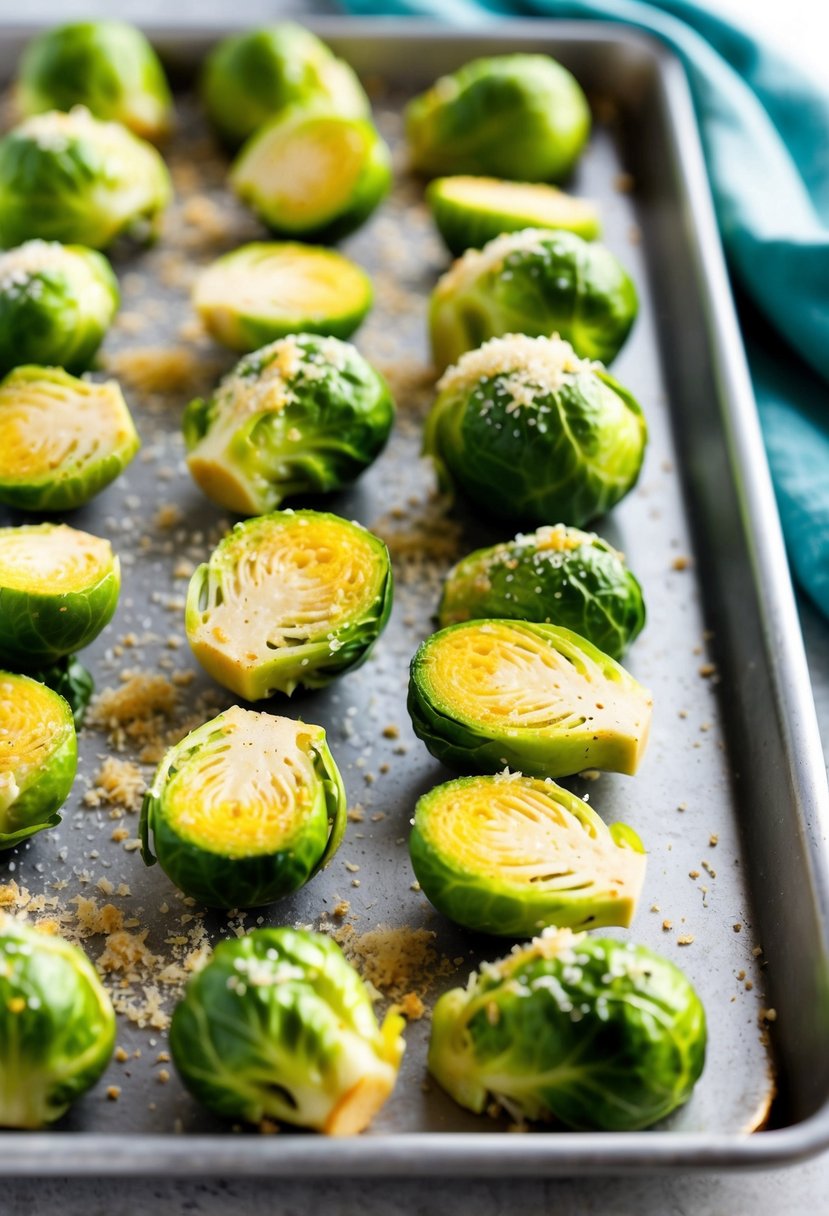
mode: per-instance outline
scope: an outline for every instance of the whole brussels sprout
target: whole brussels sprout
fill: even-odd
[[[267,123],[247,141],[231,167],[229,183],[239,198],[246,203],[275,235],[328,242],[338,240],[358,228],[378,206],[392,184],[390,151],[369,119],[347,117],[321,109],[294,106]]]
[[[375,459],[384,447],[394,419],[394,403],[384,378],[350,345],[331,337],[297,333],[279,340],[243,358],[221,382],[210,400],[195,399],[185,410],[183,424],[189,470],[200,488],[215,502],[241,514],[261,514],[277,508],[284,498],[299,494],[329,492],[353,482]]]
[[[193,303],[206,329],[218,340],[232,349],[247,352],[297,332],[327,335],[345,340],[359,327],[373,304],[373,290],[368,274],[338,252],[289,242],[260,242],[249,244],[217,259],[198,276],[193,293]]]
[[[165,873],[185,894],[210,906],[225,908],[256,906],[274,901],[299,889],[332,858],[342,839],[346,823],[347,800],[340,773],[329,750],[322,727],[234,707],[199,727],[167,751],[145,796],[141,816],[142,855],[147,866],[158,860]]]
[[[0,503],[28,511],[63,511],[81,506],[116,479],[136,453],[141,443],[119,386],[113,380],[103,384],[77,379],[58,367],[25,366],[16,368],[0,382]]]
[[[634,775],[647,745],[652,705],[651,695],[624,668],[574,632],[550,625],[500,620],[487,620],[449,626],[422,642],[411,663],[408,708],[415,732],[436,758],[459,770],[495,773],[506,767],[535,776],[558,777],[594,768]]]
[[[115,614],[120,588],[120,565],[108,541],[64,525],[42,524],[0,528],[0,664],[23,670],[49,665],[90,644]]]
[[[28,673],[29,677],[46,685],[65,699],[71,710],[76,730],[80,730],[83,725],[86,711],[94,691],[94,680],[89,670],[82,665],[75,655],[66,655],[52,664],[40,669],[33,670]]]
[[[202,97],[211,121],[225,141],[232,146],[241,144],[268,121],[292,105],[324,104],[334,112],[346,117],[363,118],[370,114],[369,102],[354,72],[309,30],[289,21],[227,38],[218,45],[207,60],[202,81]]]
[[[36,680],[22,675],[0,672],[0,849],[7,849],[42,830],[60,823],[59,811],[70,792],[77,769],[77,741],[71,708],[61,695]]]
[[[319,688],[363,663],[390,616],[393,592],[390,560],[385,544],[358,524],[327,513],[308,510],[277,512],[238,524],[190,578],[185,615],[186,634],[196,658],[213,678],[250,702],[281,692],[290,695],[296,687]]]
[[[404,1023],[399,1015],[389,1014],[379,1027],[367,988],[334,941],[321,934],[287,928],[263,928],[237,939],[224,940],[217,946],[206,966],[189,981],[184,997],[175,1010],[170,1030],[170,1050],[177,1070],[190,1092],[211,1111],[227,1118],[256,1123],[269,1118],[339,1136],[360,1133],[392,1093],[405,1045],[400,1033]]]
[[[631,924],[645,876],[645,850],[637,834],[621,822],[608,827],[586,803],[553,782],[506,772],[491,776],[465,777],[436,787],[417,801],[409,844],[412,866],[423,893],[441,913],[472,931],[511,937],[530,937],[549,925],[581,929]]]
[[[521,534],[511,541],[475,551],[460,561],[447,575],[437,617],[441,627],[472,619],[495,618],[551,623],[573,630],[612,658],[620,659],[645,624],[645,606],[640,585],[625,565],[624,556],[595,534],[559,525],[541,527],[533,533]]]
[[[171,94],[160,61],[145,36],[134,27],[118,20],[72,22],[43,32],[29,43],[21,59],[17,91],[18,102],[23,113],[27,116],[51,110],[67,111],[82,104],[97,118],[121,123],[143,138],[153,140],[163,137],[172,125],[173,107]]]
[[[168,172],[157,150],[118,123],[98,122],[84,107],[76,107],[67,113],[54,111],[28,118],[0,139],[0,246],[9,247],[33,238],[88,246],[97,249],[104,249],[122,234],[137,240],[152,240],[172,193]]]
[[[590,134],[590,113],[584,94],[572,74],[547,55],[513,54],[478,59],[470,62],[451,75],[440,78],[428,91],[414,99],[406,110],[406,130],[413,168],[432,177],[444,174],[480,174],[531,182],[560,180],[572,170]]]
[[[546,336],[555,333],[570,343],[579,357],[610,363],[624,344],[637,314],[638,302],[634,284],[614,254],[602,246],[586,242],[571,232],[532,229],[507,233],[489,242],[482,250],[470,249],[439,279],[430,301],[429,323],[434,364],[441,370],[490,338],[517,333]]]
[[[435,461],[441,481],[458,487],[477,507],[519,523],[542,524],[553,518],[578,527],[613,507],[637,483],[648,435],[644,416],[635,398],[600,366],[578,359],[568,343],[558,338],[509,335],[467,353],[438,382],[438,395],[426,423],[423,451]]]
[[[460,1105],[480,1114],[494,1101],[516,1118],[555,1121],[577,1130],[627,1131],[649,1127],[687,1101],[703,1069],[707,1035],[704,1008],[689,981],[675,965],[644,947],[613,940],[588,937],[563,930],[549,930],[526,947],[517,947],[504,959],[473,974],[467,987],[449,990],[434,1006],[428,1066],[435,1079]]]
[[[0,919],[0,1126],[14,1128],[37,1129],[55,1121],[99,1079],[109,1063],[115,1043],[116,1023],[111,1002],[85,952],[54,935],[40,932],[4,914]]]
[[[88,368],[106,333],[119,305],[119,288],[111,266],[100,253],[78,246],[65,246],[55,242],[33,240],[0,255],[0,375],[25,364],[55,365],[77,373]]]

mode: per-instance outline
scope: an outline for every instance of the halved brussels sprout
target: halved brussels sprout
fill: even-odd
[[[217,545],[208,563],[198,567],[189,583],[185,619],[187,636],[196,658],[216,681],[252,702],[280,692],[290,695],[296,687],[319,688],[363,663],[389,618],[393,593],[390,561],[385,544],[360,525],[326,513],[306,510],[278,512],[241,523]]]
[[[642,946],[560,930],[549,930],[526,947],[517,947],[504,959],[471,975],[468,987],[449,990],[435,1005],[427,1067],[436,1080],[461,1106],[480,1114],[494,1101],[515,1118],[556,1121],[576,1130],[628,1131],[649,1127],[687,1101],[703,1069],[707,1034],[704,1008],[689,981],[673,963]]]
[[[338,1136],[360,1133],[367,1126],[393,1090],[404,1049],[402,1016],[390,1013],[379,1027],[366,986],[332,939],[321,934],[287,928],[261,928],[243,937],[219,942],[206,966],[189,981],[183,998],[174,1012],[170,1032],[170,1052],[184,1084],[199,1101],[218,1115],[257,1124],[268,1118]]]
[[[101,1077],[109,1062],[115,1045],[116,1021],[111,1002],[85,952],[55,935],[41,932],[4,914],[0,918],[0,1126],[33,1130],[54,1122]]]
[[[542,527],[533,533],[521,534],[511,541],[475,551],[460,561],[447,575],[437,617],[441,627],[473,619],[491,618],[514,619],[555,624],[575,631],[612,658],[620,659],[645,624],[645,608],[641,587],[632,573],[625,567],[624,556],[595,534],[559,525]]]
[[[384,447],[394,419],[394,403],[385,380],[352,346],[335,338],[298,333],[279,340],[243,358],[220,383],[210,400],[195,399],[184,411],[183,426],[190,472],[205,494],[219,504],[241,514],[262,514],[279,506],[284,498],[303,493],[330,492],[351,483],[370,465]]]
[[[76,378],[58,367],[22,366],[15,369],[0,382],[0,502],[19,509],[42,512],[70,510],[84,504],[117,478],[139,449],[141,442],[117,382],[98,383]]]
[[[118,123],[97,121],[84,107],[76,107],[67,113],[55,111],[28,118],[0,139],[0,247],[11,247],[34,237],[104,249],[122,234],[141,241],[153,239],[172,193],[169,174],[157,150]]]
[[[426,92],[411,101],[406,113],[406,129],[413,167],[426,175],[457,174],[480,174],[529,182],[560,180],[571,171],[587,140],[590,128],[590,113],[583,91],[569,71],[547,55],[515,54],[475,59],[451,75],[442,77]]]
[[[108,541],[64,525],[42,524],[0,528],[0,664],[21,670],[52,664],[91,643],[115,614],[120,587],[120,565]]]
[[[644,879],[646,864],[645,850],[637,834],[621,822],[608,827],[586,803],[553,782],[505,772],[494,776],[466,777],[441,785],[418,799],[409,844],[413,868],[424,894],[437,909],[452,920],[473,931],[511,937],[530,937],[549,925],[582,929],[631,924]]]
[[[0,849],[7,849],[42,830],[60,823],[59,811],[70,792],[77,769],[77,741],[71,708],[61,696],[40,682],[22,675],[0,672]]]
[[[550,338],[509,335],[467,353],[438,382],[438,395],[426,423],[423,451],[434,459],[441,480],[448,486],[456,485],[476,506],[519,523],[544,523],[553,518],[578,526],[605,512],[623,498],[638,479],[647,439],[646,423],[639,404],[603,367],[577,358],[571,346],[556,336]]]
[[[501,234],[529,228],[568,230],[589,241],[600,236],[601,227],[597,205],[591,200],[573,197],[551,185],[540,183],[514,182],[493,178],[458,175],[436,179],[427,187],[426,196],[436,225],[448,249],[457,257],[470,247],[478,249]]]
[[[29,43],[21,59],[17,96],[22,113],[29,115],[51,110],[67,111],[78,105],[86,106],[97,118],[121,123],[143,138],[154,140],[163,137],[171,128],[173,113],[172,97],[159,59],[145,36],[135,27],[115,19],[65,24],[41,33]]]
[[[235,350],[250,352],[280,338],[301,332],[347,339],[362,322],[373,304],[373,289],[368,275],[351,261],[335,251],[293,243],[262,242],[249,244],[219,258],[198,276],[193,293],[193,303],[207,330],[220,342]]]
[[[301,888],[337,851],[345,829],[347,800],[340,774],[328,747],[324,728],[235,706],[194,730],[166,753],[145,796],[141,816],[142,855],[147,866],[158,860],[165,873],[185,894],[213,908],[249,907],[270,903]]]
[[[571,344],[578,357],[610,363],[624,344],[637,314],[638,302],[634,284],[614,254],[602,246],[586,242],[574,233],[533,228],[507,233],[489,242],[482,250],[470,249],[439,279],[430,301],[429,323],[434,364],[441,370],[490,338],[519,333],[542,337],[556,333]]]
[[[208,57],[202,82],[202,96],[211,121],[228,144],[238,146],[268,121],[292,105],[324,104],[334,112],[347,117],[361,118],[370,115],[369,102],[354,72],[343,60],[339,59],[309,30],[289,21],[236,35],[222,41]]]
[[[337,240],[358,228],[376,208],[391,186],[391,159],[389,150],[370,120],[343,116],[323,109],[292,107],[253,135],[240,152],[231,169],[230,183],[237,196],[248,205],[275,235],[325,241]]]
[[[58,366],[77,372],[88,368],[106,333],[119,305],[119,290],[116,278],[107,260],[98,252],[78,246],[65,246],[58,243],[33,240],[0,255],[0,375],[17,366],[31,363]]]
[[[449,626],[422,642],[411,663],[408,706],[416,734],[436,758],[459,770],[495,773],[506,767],[535,776],[555,778],[594,768],[634,775],[647,745],[652,705],[651,695],[621,666],[578,635],[556,626],[513,621],[489,620]]]

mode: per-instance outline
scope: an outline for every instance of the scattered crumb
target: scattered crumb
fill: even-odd
[[[686,556],[681,555],[674,558],[671,564],[671,568],[676,571],[684,571],[692,565],[692,559]]]
[[[717,671],[717,665],[712,663],[701,664],[698,670],[701,677],[707,679],[715,675]]]
[[[693,943],[695,939],[693,934],[687,934],[677,937],[677,944],[680,946],[687,946]]]
[[[392,1001],[401,1001],[409,993],[425,994],[437,978],[451,974],[453,966],[448,959],[439,957],[434,945],[436,935],[433,931],[405,926],[393,927],[383,924],[361,935],[350,925],[344,925],[334,931],[333,936],[343,949],[347,957],[371,984]]]
[[[107,1099],[111,1101],[116,1101],[119,1099],[121,1092],[121,1087],[116,1085],[111,1085],[107,1087],[106,1094]]]

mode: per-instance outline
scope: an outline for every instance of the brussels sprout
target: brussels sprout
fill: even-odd
[[[643,845],[634,830],[618,822],[609,828],[586,803],[553,782],[505,772],[494,776],[465,777],[439,786],[418,800],[409,845],[413,868],[424,894],[441,913],[472,931],[512,937],[529,937],[550,925],[582,929],[631,924],[644,879],[646,864]]]
[[[108,541],[64,525],[42,524],[0,528],[0,664],[22,670],[50,665],[91,643],[115,614],[120,587],[120,565]]]
[[[143,138],[154,140],[163,137],[171,127],[173,112],[172,99],[162,66],[146,37],[136,28],[116,19],[66,24],[41,33],[28,44],[21,61],[17,95],[22,113],[29,115],[51,110],[67,111],[82,104],[97,118],[121,123]]]
[[[460,561],[449,573],[444,586],[438,617],[441,627],[472,619],[490,618],[513,619],[556,624],[575,631],[611,657],[619,660],[645,624],[645,607],[640,584],[624,564],[624,556],[595,534],[558,525],[539,528],[536,532],[517,536],[515,540],[475,551]]]
[[[352,69],[329,50],[312,32],[289,21],[230,37],[221,42],[208,58],[202,81],[202,96],[210,118],[224,140],[232,146],[239,145],[268,121],[292,105],[324,104],[334,112],[346,117],[363,118],[370,114],[369,102]]]
[[[550,338],[509,335],[467,353],[438,382],[438,395],[426,423],[423,451],[434,459],[442,482],[455,485],[477,506],[516,522],[544,523],[553,518],[578,526],[610,509],[633,487],[639,475],[647,439],[646,423],[637,400],[600,366],[576,358],[571,345],[555,336]]]
[[[450,626],[433,635],[419,646],[411,665],[408,706],[416,734],[436,758],[460,770],[495,773],[507,767],[535,776],[559,777],[594,768],[634,775],[647,746],[652,704],[651,695],[621,666],[577,634],[555,626],[516,621],[488,620]]]
[[[99,252],[76,246],[33,240],[0,255],[0,375],[17,366],[30,363],[58,365],[72,371],[83,371],[89,366],[118,308],[119,292],[117,281],[108,262]]]
[[[27,118],[0,140],[0,247],[14,246],[34,237],[103,249],[122,234],[138,240],[149,240],[156,234],[161,214],[172,196],[169,174],[157,150],[118,124],[97,121],[81,106],[66,113],[55,111]]]
[[[391,186],[391,160],[388,147],[368,119],[346,117],[324,110],[293,107],[266,124],[244,146],[231,168],[230,183],[238,197],[249,206],[275,235],[327,241],[337,240],[358,228],[376,208]]]
[[[405,1045],[400,1033],[405,1022],[399,1015],[389,1014],[379,1027],[367,988],[334,941],[321,934],[287,928],[263,928],[237,939],[224,940],[217,946],[206,966],[189,981],[185,994],[174,1013],[170,1030],[170,1048],[175,1065],[189,1091],[210,1110],[224,1117],[258,1123],[267,1117],[334,1135],[356,1134],[365,1128],[392,1092]]]
[[[0,382],[0,502],[19,509],[34,511],[63,511],[81,506],[111,483],[134,457],[141,443],[119,386],[113,380],[102,384],[78,379],[58,367],[23,366],[16,369]]]
[[[185,894],[211,907],[246,907],[270,903],[301,888],[336,852],[345,830],[347,803],[341,776],[327,745],[324,728],[235,706],[194,730],[166,753],[145,796],[141,816],[142,854],[147,866],[158,860],[165,873]]]
[[[452,75],[440,78],[428,91],[411,101],[406,113],[406,130],[413,168],[432,177],[443,174],[481,174],[530,182],[558,180],[570,173],[587,140],[590,128],[590,113],[584,94],[573,76],[556,61],[546,55],[514,54],[472,60]]]
[[[91,963],[82,950],[52,934],[43,933],[4,914],[0,918],[0,1123],[3,1127],[35,1129],[55,1121],[99,1079],[109,1063],[115,1043],[116,1023],[112,1005]]]
[[[610,363],[623,346],[636,316],[638,305],[634,284],[614,254],[600,245],[587,243],[573,233],[532,228],[499,236],[481,250],[469,249],[440,279],[431,296],[429,322],[434,364],[441,370],[489,338],[518,333],[547,336],[555,332],[570,343],[578,356]]]
[[[86,711],[94,691],[94,680],[89,670],[82,665],[74,655],[67,655],[51,665],[28,673],[29,677],[46,685],[65,699],[71,710],[76,730],[80,730],[83,725]]]
[[[217,545],[208,563],[198,567],[189,582],[185,618],[187,636],[196,658],[215,680],[250,701],[266,698],[278,691],[290,695],[296,687],[318,688],[364,662],[389,618],[392,600],[392,573],[387,550],[383,542],[359,525],[330,514],[308,510],[277,512],[241,523]]]
[[[59,811],[70,792],[77,769],[77,743],[71,708],[62,697],[35,679],[0,671],[0,849],[6,849],[46,828],[60,823]]]
[[[348,338],[362,322],[373,304],[372,280],[359,267],[334,250],[313,248],[298,243],[252,243],[221,257],[200,274],[193,291],[193,303],[207,330],[219,341],[233,349],[248,352],[280,338],[300,332]]]
[[[279,506],[284,498],[303,493],[331,492],[353,482],[381,452],[394,421],[394,404],[386,382],[353,347],[332,337],[297,334],[279,340],[243,358],[221,382],[210,400],[195,399],[185,410],[183,425],[190,472],[201,489],[215,502],[241,514],[262,514]]]
[[[661,1119],[688,1100],[704,1066],[706,1026],[704,1008],[687,978],[673,963],[641,946],[559,930],[549,930],[526,947],[516,947],[509,956],[472,974],[468,987],[447,992],[434,1007],[428,1066],[435,1079],[460,1105],[481,1114],[494,1100],[514,1117],[557,1121],[573,1129],[619,1131],[642,1129]]]
[[[433,180],[427,188],[426,195],[435,223],[449,251],[458,256],[471,247],[478,249],[501,234],[529,228],[569,230],[588,241],[600,236],[601,228],[597,205],[590,200],[573,197],[550,185],[535,183],[513,182],[487,177],[452,176]]]

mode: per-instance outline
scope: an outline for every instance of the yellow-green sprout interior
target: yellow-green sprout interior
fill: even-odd
[[[164,817],[179,835],[208,851],[233,857],[269,853],[284,845],[303,822],[317,795],[318,781],[314,764],[314,742],[322,736],[321,728],[266,714],[233,707],[213,723],[213,728],[185,759],[172,761],[179,764],[163,793]]]
[[[33,594],[56,595],[89,590],[115,568],[116,561],[108,541],[64,525],[42,524],[0,529],[0,586]]]
[[[550,227],[596,223],[597,213],[596,204],[589,200],[571,196],[551,185],[508,181],[494,178],[458,175],[441,180],[441,195],[448,200],[496,215],[504,214],[515,220],[525,217],[527,226],[544,223]]]
[[[68,709],[59,697],[43,685],[33,680],[4,673],[0,675],[0,809],[10,806],[32,774],[46,766],[52,753],[71,729],[71,720]]]

